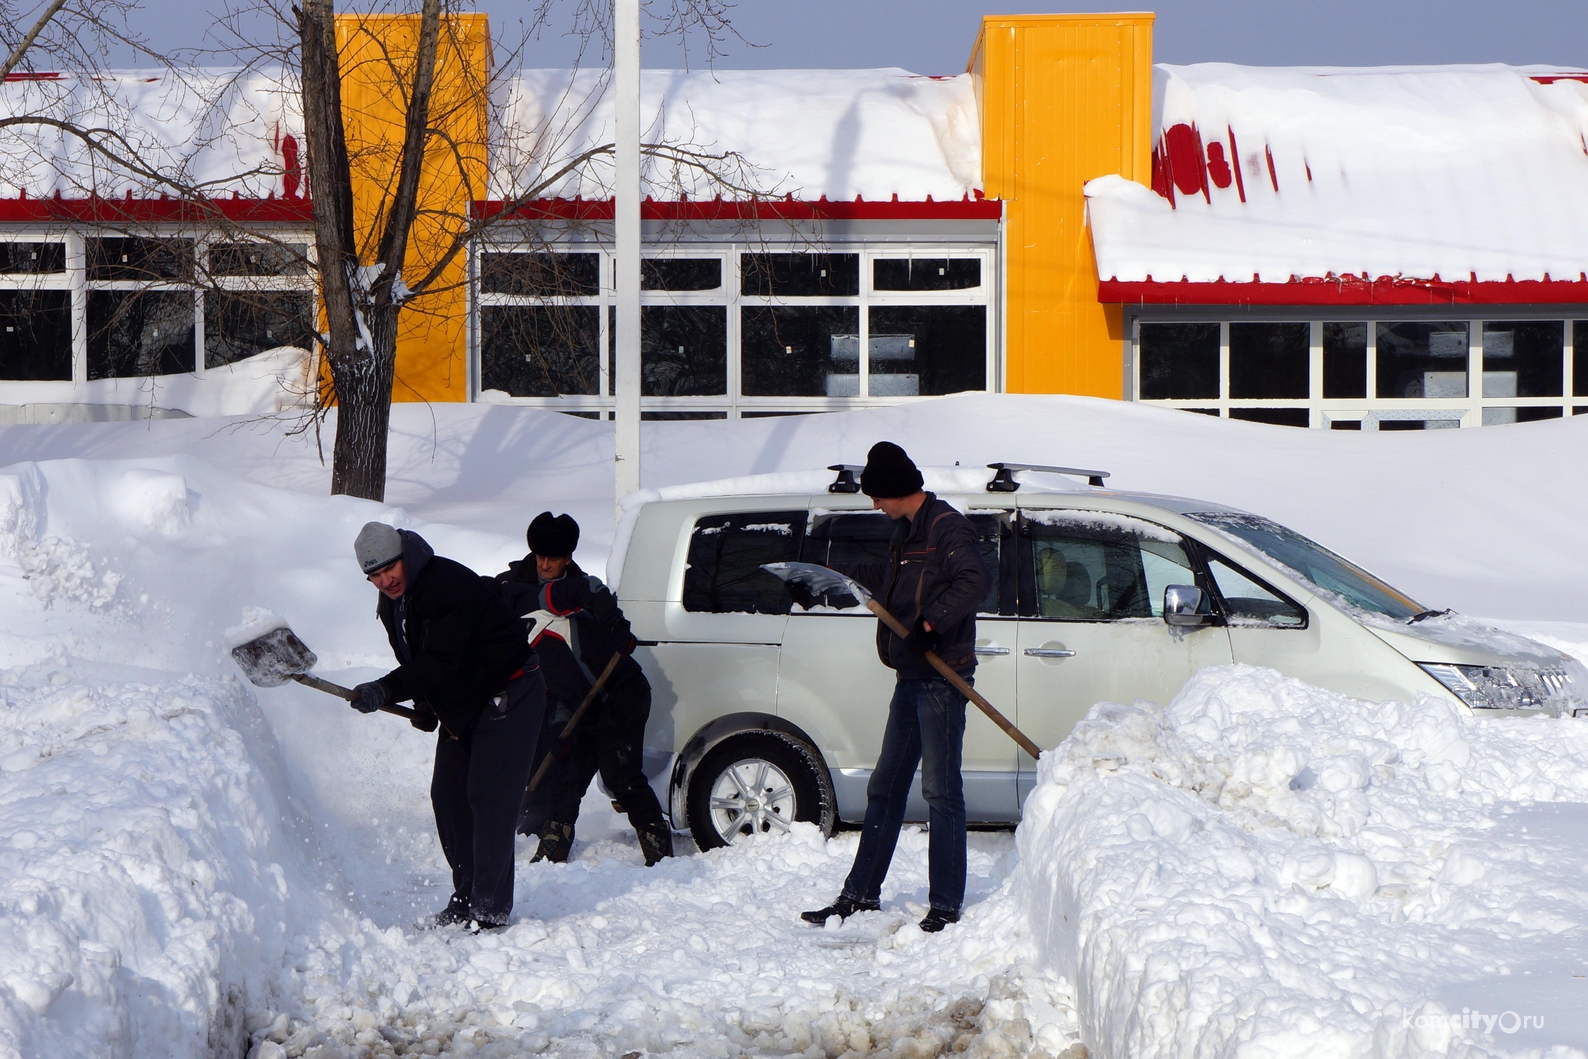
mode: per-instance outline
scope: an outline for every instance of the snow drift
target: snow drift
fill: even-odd
[[[1170,704],[1099,704],[1063,746],[1045,755],[1017,837],[1022,860],[1016,891],[1026,903],[1042,958],[1074,982],[1082,1037],[1103,1055],[1157,1056],[1312,1055],[1381,1057],[1482,1054],[1527,1043],[1547,1011],[1557,1033],[1566,1015],[1540,962],[1588,910],[1576,859],[1552,860],[1514,840],[1532,815],[1588,803],[1588,727],[1571,720],[1476,718],[1466,709],[1427,697],[1411,704],[1355,702],[1264,670],[1238,666],[1203,670]],[[1520,999],[1491,984],[1514,967],[1532,978]],[[1508,1009],[1522,1022],[1492,1025]]]

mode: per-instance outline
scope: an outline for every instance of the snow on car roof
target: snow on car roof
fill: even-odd
[[[1261,68],[1211,63],[1155,68],[1154,190],[1113,175],[1091,180],[1085,189],[1100,278],[1131,282],[1287,282],[1293,277],[1407,277],[1464,281],[1576,280],[1588,272],[1588,70],[1493,65],[1360,68]]]
[[[711,156],[735,151],[748,164],[734,174],[758,194],[812,201],[961,199],[973,195],[981,182],[979,120],[970,76],[926,77],[895,68],[847,70],[643,70],[641,80],[642,141],[684,146]],[[545,160],[570,157],[613,140],[609,72],[587,68],[578,70],[529,70],[503,80],[496,92],[500,126],[491,193],[509,199],[540,183]],[[643,194],[658,199],[740,197],[695,168],[675,166],[648,155],[643,161]],[[538,198],[610,198],[612,165],[605,156],[538,193]]]

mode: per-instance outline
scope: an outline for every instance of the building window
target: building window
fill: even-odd
[[[1230,397],[1235,398],[1278,399],[1305,399],[1308,395],[1310,328],[1308,323],[1230,323],[1229,331]]]
[[[480,309],[481,388],[516,397],[555,397],[560,394],[599,394],[600,377],[600,310],[598,306],[488,305]]]
[[[0,290],[0,380],[70,381],[72,377],[71,310],[69,290]]]
[[[1199,413],[1270,424],[1343,430],[1427,430],[1527,422],[1583,413],[1580,399],[1588,389],[1588,323],[1557,319],[1219,320],[1154,319],[1144,315],[1134,321],[1134,397]]]
[[[642,407],[647,418],[710,415],[753,416],[858,406],[904,398],[997,388],[989,285],[991,250],[983,247],[915,256],[892,248],[770,252],[760,247],[723,245],[641,260],[641,345]],[[488,400],[527,400],[570,411],[603,412],[612,407],[615,324],[613,261],[606,254],[575,249],[534,252],[487,246],[478,255],[476,346],[481,396]],[[579,328],[551,328],[541,314],[555,308],[571,311],[587,306],[599,312]],[[531,386],[522,364],[565,365],[577,361],[581,370],[543,370]],[[518,317],[535,323],[509,328],[507,320]]]
[[[1219,394],[1220,325],[1216,323],[1141,323],[1140,328],[1138,360],[1140,368],[1139,394],[1143,400],[1217,398]]]
[[[96,379],[189,373],[195,371],[195,298],[192,290],[91,290],[88,296],[88,379]]]
[[[1419,322],[1378,323],[1376,328],[1377,348],[1376,396],[1395,398],[1465,398],[1468,392],[1469,324],[1464,322]]]

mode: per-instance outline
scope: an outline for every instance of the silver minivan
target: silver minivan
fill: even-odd
[[[1588,714],[1588,670],[1553,649],[1418,602],[1300,534],[1259,516],[1202,501],[1100,488],[1104,472],[1078,471],[1095,485],[1065,492],[1021,489],[1020,478],[1055,469],[994,465],[979,492],[966,489],[967,468],[925,470],[928,486],[971,518],[993,584],[978,614],[976,688],[1042,747],[1056,747],[1097,701],[1168,701],[1201,667],[1234,663],[1259,665],[1369,703],[1441,694],[1480,712]],[[640,508],[619,551],[619,598],[643,646],[637,654],[655,690],[646,741],[647,771],[664,791],[675,828],[688,829],[703,850],[803,819],[827,829],[863,818],[866,784],[878,754],[894,677],[875,655],[873,616],[848,596],[821,598],[809,610],[795,607],[784,584],[762,564],[886,558],[892,524],[854,486],[851,470],[841,469],[826,492],[745,494],[746,482],[734,482],[734,493],[654,500]],[[1035,762],[977,710],[969,709],[962,761],[970,822],[1012,823],[1035,780]],[[927,817],[917,786],[908,819]]]

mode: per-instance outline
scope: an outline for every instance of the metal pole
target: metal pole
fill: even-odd
[[[639,132],[640,57],[639,0],[614,0],[615,198],[615,266],[616,310],[613,376],[615,384],[615,498],[619,498],[641,487],[640,419],[640,165]]]

